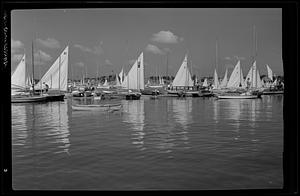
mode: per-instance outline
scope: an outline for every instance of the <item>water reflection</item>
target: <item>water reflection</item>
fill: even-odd
[[[132,144],[136,145],[139,149],[144,150],[144,135],[145,137],[144,128],[144,122],[145,118],[144,109],[144,101],[145,100],[142,99],[138,100],[129,101],[125,100],[122,100],[123,110],[125,113],[123,116],[123,122],[129,123],[132,127],[133,131],[132,136]]]
[[[26,112],[25,107],[24,105],[13,105],[12,108],[12,145],[14,146],[21,145],[25,145],[26,141],[26,140],[28,137],[28,130],[26,124],[27,120],[27,116]]]
[[[182,127],[185,132],[187,131],[188,127],[188,125],[192,122],[192,118],[191,114],[192,110],[192,99],[169,99],[168,102],[169,102],[168,105],[171,105],[173,110],[173,114],[175,119],[177,123],[181,124]]]
[[[13,106],[13,110],[12,115],[13,123],[12,127],[13,133],[12,137],[13,141],[13,145],[17,145],[25,142],[24,138],[26,139],[29,131],[30,138],[28,138],[29,142],[26,143],[27,148],[33,148],[38,151],[37,153],[65,153],[69,154],[70,141],[69,138],[70,134],[69,131],[68,108],[66,102],[50,102],[45,104],[28,104],[20,106]],[[17,149],[18,153],[19,152],[27,153],[21,149]],[[26,114],[28,114],[29,118],[26,118]]]

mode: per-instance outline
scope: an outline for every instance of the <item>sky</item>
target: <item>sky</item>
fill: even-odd
[[[31,73],[32,59],[32,42],[34,53],[35,77],[40,78],[45,73],[58,57],[65,47],[69,45],[69,78],[79,79],[86,70],[87,77],[97,77],[97,71],[101,75],[107,75],[119,73],[123,67],[127,73],[141,52],[144,52],[145,78],[154,75],[171,75],[175,76],[186,54],[188,54],[188,65],[192,73],[200,77],[212,76],[215,68],[219,77],[223,77],[227,67],[230,74],[239,59],[245,76],[253,62],[255,52],[254,41],[254,32],[256,32],[257,47],[255,59],[261,75],[267,73],[266,65],[267,63],[276,75],[283,75],[282,54],[282,10],[278,8],[95,8],[93,9],[62,9],[16,10],[11,11],[11,49],[12,71],[15,69],[22,56],[26,53],[26,65]]]

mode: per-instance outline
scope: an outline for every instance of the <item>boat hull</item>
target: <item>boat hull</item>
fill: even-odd
[[[31,96],[27,97],[12,97],[11,102],[12,103],[25,103],[40,102],[45,102],[47,101],[47,97],[45,96],[34,96],[30,97]]]
[[[282,91],[265,91],[261,93],[264,95],[271,95],[280,94],[284,94],[284,92]]]
[[[220,95],[216,97],[219,99],[255,99],[259,97],[256,95]]]
[[[112,111],[119,110],[123,107],[122,106],[121,104],[109,104],[105,105],[72,105],[72,109],[74,110],[81,111]]]

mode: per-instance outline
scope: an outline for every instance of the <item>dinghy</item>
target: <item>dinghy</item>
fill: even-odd
[[[104,104],[100,105],[72,105],[72,109],[74,110],[83,111],[114,111],[119,110],[123,107],[122,106],[121,104]]]

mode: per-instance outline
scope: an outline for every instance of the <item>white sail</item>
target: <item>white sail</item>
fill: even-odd
[[[271,69],[267,64],[266,67],[267,65],[267,71],[268,77],[272,82],[273,80],[273,73]]]
[[[45,82],[47,85],[48,83],[49,89],[58,90],[67,91],[68,75],[68,45],[61,54],[56,60],[46,73],[44,75],[36,86],[35,88],[39,89],[41,85],[41,81],[43,83]]]
[[[160,77],[160,85],[163,85],[164,83],[164,81],[162,77]]]
[[[242,70],[240,65],[240,61],[239,60],[235,67],[231,74],[231,75],[227,84],[227,88],[232,88],[245,87],[243,76]]]
[[[108,86],[108,82],[106,78],[105,81],[103,85],[104,86]]]
[[[220,85],[221,88],[226,88],[228,80],[227,77],[228,70],[226,69],[224,77]]]
[[[249,71],[245,80],[245,82],[249,81],[250,83],[250,88],[261,88],[262,86],[262,82],[260,78],[259,70],[258,70],[256,65],[256,61],[255,60]]]
[[[207,77],[206,79],[205,77],[203,84],[202,85],[203,87],[207,87],[208,85]]]
[[[185,55],[185,57],[180,68],[179,69],[173,81],[172,86],[180,86],[182,87],[193,86],[193,83],[190,72],[189,71],[187,65],[187,55]]]
[[[128,89],[140,90],[141,88],[143,91],[144,87],[144,65],[143,54],[142,52],[131,68],[127,75],[127,78],[125,76],[124,82],[127,83],[128,84],[121,85]],[[125,82],[126,78],[127,80],[126,82]]]
[[[121,84],[124,80],[124,72],[122,67],[121,73],[120,71],[119,76],[120,80],[119,80]]]
[[[26,87],[26,67],[25,58],[25,54],[24,54],[21,60],[13,73],[12,72],[11,79],[11,88],[18,88],[22,89]]]
[[[116,76],[116,86],[121,86],[121,83],[119,79],[119,75],[117,73]]]
[[[220,86],[217,73],[215,68],[214,73],[214,89],[219,89],[220,87]]]

